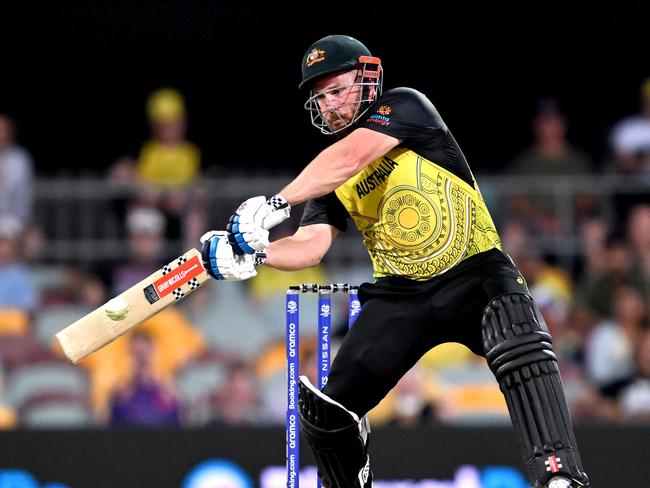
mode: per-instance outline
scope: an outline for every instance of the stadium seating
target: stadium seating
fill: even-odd
[[[87,394],[82,394],[55,392],[45,392],[31,397],[20,407],[20,422],[22,427],[31,428],[75,428],[92,426],[94,422],[93,412],[89,402]]]
[[[6,378],[5,398],[8,403],[19,410],[36,396],[46,393],[51,393],[88,396],[89,384],[87,376],[82,370],[63,361],[50,357],[45,357],[40,360],[29,364],[23,364],[9,371]]]
[[[47,348],[52,348],[55,343],[55,334],[70,324],[76,321],[91,311],[88,307],[77,305],[58,305],[49,307],[37,314],[34,320],[33,329],[35,338],[40,345]]]

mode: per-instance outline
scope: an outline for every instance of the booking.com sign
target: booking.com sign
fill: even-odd
[[[37,481],[33,475],[25,471],[19,470],[4,470],[0,469],[0,488],[69,488],[67,485],[56,482],[51,482],[42,484]]]

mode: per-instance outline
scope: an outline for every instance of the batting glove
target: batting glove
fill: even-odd
[[[251,198],[242,203],[230,218],[226,228],[229,234],[229,239],[236,254],[253,254],[258,251],[264,251],[269,244],[269,234],[268,230],[289,218],[291,208],[286,199],[279,195],[275,195],[267,200],[265,196]]]
[[[202,260],[205,268],[209,275],[218,280],[224,280],[239,281],[249,279],[257,274],[255,267],[258,260],[262,262],[266,255],[260,256],[247,254],[239,255],[235,254],[228,238],[228,233],[225,231],[209,231],[200,238],[202,245]]]

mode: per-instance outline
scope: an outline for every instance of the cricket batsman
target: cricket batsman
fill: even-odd
[[[327,384],[321,392],[303,375],[300,379],[300,420],[302,433],[312,450],[325,488],[366,488],[373,485],[368,449],[369,429],[366,415],[426,352],[443,342],[459,342],[486,359],[504,396],[534,488],[589,487],[589,482],[582,465],[549,332],[520,272],[502,249],[499,235],[462,151],[435,107],[424,94],[410,88],[395,88],[382,92],[383,68],[380,60],[355,38],[334,34],[314,42],[303,56],[301,88],[310,90],[305,105],[313,125],[323,133],[334,136],[335,141],[315,157],[294,180],[269,199],[261,195],[244,201],[228,221],[227,232],[209,232],[203,237],[202,257],[207,270],[214,278],[238,280],[254,276],[255,252],[266,252],[265,264],[281,270],[297,270],[318,264],[351,217],[362,236],[373,264],[375,283],[363,283],[358,292],[363,308],[334,359]],[[299,229],[291,236],[269,243],[268,229],[288,217],[291,207],[306,201]]]

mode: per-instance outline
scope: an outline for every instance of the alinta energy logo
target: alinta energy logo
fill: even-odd
[[[390,114],[390,107],[386,106],[383,106],[378,109],[377,113],[371,115],[367,120],[367,122],[374,123],[384,126],[388,126],[390,123],[390,116],[381,114],[383,113]]]
[[[391,111],[391,107],[387,105],[381,105],[377,111],[380,115],[386,116],[390,115]]]
[[[317,63],[325,60],[325,50],[315,48],[306,56],[306,67],[310,67]]]

